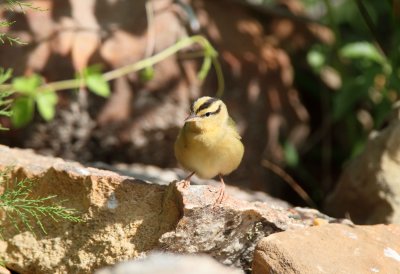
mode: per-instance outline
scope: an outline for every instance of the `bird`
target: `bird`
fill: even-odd
[[[219,176],[221,185],[215,204],[219,204],[223,201],[225,194],[225,183],[222,175],[226,175],[237,169],[243,157],[244,151],[244,147],[241,141],[241,137],[238,132],[234,121],[229,115],[228,110],[223,101],[217,98],[207,96],[203,96],[194,101],[190,108],[190,115],[185,119],[184,124],[179,133],[175,142],[174,149],[176,159],[183,168],[191,172],[184,180],[183,184],[185,188],[190,187],[190,178],[195,174],[199,177],[205,179],[210,179]]]

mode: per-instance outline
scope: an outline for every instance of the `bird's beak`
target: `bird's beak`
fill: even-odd
[[[185,120],[185,122],[192,122],[197,121],[197,117],[198,118],[195,113],[190,113],[190,114]]]

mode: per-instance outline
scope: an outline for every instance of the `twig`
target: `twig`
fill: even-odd
[[[261,163],[264,167],[270,170],[286,182],[310,207],[317,208],[316,204],[314,202],[306,192],[290,175],[277,165],[265,159],[263,159]]]

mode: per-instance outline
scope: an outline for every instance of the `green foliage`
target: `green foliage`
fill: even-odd
[[[56,201],[57,196],[53,195],[45,197],[32,197],[32,189],[36,186],[32,179],[12,180],[11,177],[10,169],[5,170],[0,172],[0,184],[4,189],[3,193],[0,196],[0,210],[4,212],[7,219],[8,219],[12,222],[16,229],[20,231],[22,228],[18,221],[20,221],[24,227],[33,232],[35,224],[46,234],[45,226],[42,222],[43,217],[49,217],[55,221],[65,220],[73,222],[81,222],[82,220],[77,214],[76,210],[62,206],[61,204],[67,201]]]
[[[26,1],[12,0],[6,0],[6,6],[9,10],[14,11],[19,8],[22,12],[26,8],[39,11],[44,11],[44,10],[40,8],[35,6],[31,3]],[[13,37],[4,32],[0,32],[0,43],[4,44],[7,42],[11,45],[26,45],[26,43],[22,41],[21,41],[19,37]],[[1,21],[0,24],[0,28],[8,28],[12,26],[15,22],[16,21]]]
[[[384,66],[387,62],[385,57],[378,50],[372,43],[368,42],[355,42],[344,45],[339,51],[339,55],[342,57],[352,59],[357,59],[374,61],[378,63],[379,64],[383,64]]]
[[[321,21],[326,21],[336,32],[336,44],[332,45],[320,44],[315,46],[308,52],[307,60],[311,68],[319,75],[322,68],[330,67],[337,71],[342,83],[340,87],[333,93],[326,90],[321,92],[329,95],[329,99],[331,103],[331,113],[329,113],[334,123],[340,124],[344,122],[343,126],[362,129],[355,134],[352,144],[359,144],[361,140],[366,138],[365,125],[362,121],[350,118],[359,112],[364,111],[370,115],[375,128],[379,128],[391,110],[391,105],[399,98],[400,86],[399,74],[397,68],[400,61],[400,52],[398,46],[400,31],[400,24],[390,5],[384,2],[344,1],[334,7],[328,7],[326,16],[322,17]]]
[[[319,21],[329,28],[335,36],[331,43],[316,43],[309,50],[307,54],[308,72],[301,63],[296,71],[296,85],[302,92],[311,115],[312,133],[304,153],[300,148],[301,163],[292,169],[301,180],[319,182],[308,190],[311,193],[317,191],[329,192],[341,171],[344,163],[362,151],[371,131],[382,128],[390,119],[393,106],[400,98],[400,75],[399,71],[400,57],[400,19],[393,7],[391,2],[379,1],[363,1],[359,0],[334,2],[327,0],[323,1],[302,0],[307,3],[308,14],[315,14],[314,19]],[[306,166],[315,177],[312,179],[299,169]],[[290,161],[291,148],[284,147],[286,160]],[[320,202],[325,196],[318,197],[313,196],[314,200]]]
[[[13,92],[9,91],[2,91],[4,92],[0,92],[0,116],[4,116],[9,117],[12,115],[11,107],[12,103],[11,96]],[[11,76],[12,74],[12,70],[4,70],[0,67],[0,85],[7,81]],[[0,124],[0,130],[7,130],[1,123]]]
[[[19,45],[23,45],[27,44],[23,42],[17,37],[13,37],[9,35],[6,33],[0,32],[0,42],[1,44],[5,44],[7,42],[11,45],[17,44]],[[0,27],[3,28],[10,27],[16,22],[14,21],[3,21],[1,22],[0,23]]]
[[[58,99],[57,95],[54,91],[50,90],[49,90],[38,93],[35,97],[38,109],[39,112],[43,119],[47,121],[49,121],[53,119],[55,115],[55,107],[57,103]]]
[[[83,78],[89,89],[91,91],[95,94],[102,97],[108,97],[111,93],[110,88],[108,83],[101,73],[100,68],[100,66],[94,66],[86,68],[83,72]]]
[[[87,68],[75,79],[49,83],[44,83],[43,79],[40,75],[34,74],[30,76],[17,77],[13,79],[11,85],[3,85],[0,81],[0,94],[7,88],[11,89],[17,95],[12,107],[13,114],[11,119],[14,127],[22,127],[28,124],[34,117],[35,103],[43,120],[49,121],[54,118],[57,101],[57,96],[56,91],[63,90],[71,90],[84,87],[88,87],[90,91],[99,96],[106,97],[110,96],[111,92],[109,82],[110,81],[133,72],[140,72],[144,80],[149,80],[153,78],[155,73],[153,67],[156,63],[160,62],[182,49],[197,43],[202,46],[203,50],[200,54],[204,57],[204,62],[199,74],[199,79],[204,79],[213,65],[217,74],[218,84],[218,89],[217,96],[221,96],[224,88],[224,82],[221,68],[217,58],[217,53],[208,40],[201,36],[194,36],[190,37],[186,37],[178,41],[173,45],[160,52],[155,55],[140,61],[105,73],[101,73],[100,66],[92,66]]]
[[[34,73],[33,75],[24,77],[15,77],[12,81],[12,87],[19,95],[14,101],[12,108],[13,114],[11,118],[12,122],[15,127],[22,127],[28,124],[33,119],[34,113],[34,107],[36,103],[40,115],[44,120],[48,121],[54,118],[55,113],[55,109],[58,99],[57,95],[54,90],[48,89],[39,89],[39,87],[43,85],[42,77]]]
[[[27,8],[32,9],[40,11],[45,11],[45,10],[35,6],[31,3],[26,1],[12,0],[6,0],[6,2],[8,5],[8,9],[13,10],[14,10],[17,8],[21,9],[23,12],[24,8]]]
[[[204,62],[199,75],[199,79],[204,79],[213,64],[217,73],[219,86],[218,95],[221,96],[223,89],[223,79],[220,66],[216,59],[218,54],[208,41],[203,36],[197,35],[198,36],[186,37],[178,41],[173,45],[158,53],[136,63],[102,74],[99,66],[94,66],[86,68],[76,79],[71,80],[67,80],[51,83],[44,83],[43,78],[39,75],[35,74],[30,76],[13,78],[11,86],[4,82],[11,77],[11,73],[0,73],[0,115],[11,116],[11,121],[15,127],[22,127],[26,125],[33,119],[35,106],[36,103],[40,115],[44,120],[49,121],[53,119],[55,115],[55,109],[57,102],[57,96],[56,91],[61,90],[82,88],[87,87],[90,91],[99,96],[105,97],[109,97],[111,93],[109,84],[108,82],[117,78],[133,72],[138,72],[143,81],[148,81],[154,78],[154,64],[160,62],[184,48],[196,44],[202,45],[203,49]],[[25,8],[41,11],[46,11],[27,1],[11,0],[5,0],[6,7],[13,12],[17,8],[24,12]],[[0,32],[0,43],[4,44],[7,40],[12,46],[13,43],[24,44],[17,38],[12,37],[5,33]],[[4,99],[14,92],[16,97],[12,106],[12,112],[7,112],[11,101]],[[13,25],[15,21],[1,21],[0,27],[7,28]],[[1,125],[0,129],[4,129]]]
[[[34,111],[34,102],[33,98],[29,97],[20,97],[16,99],[15,99],[13,103],[12,110],[13,116],[12,114],[11,120],[14,126],[16,127],[20,127],[24,126],[30,122],[32,120]]]
[[[299,163],[299,156],[296,148],[293,144],[289,142],[285,142],[283,145],[283,149],[285,162],[286,162],[289,167],[296,167]]]
[[[316,49],[313,49],[309,51],[307,55],[307,61],[310,66],[318,73],[325,64],[326,60],[326,58],[322,52]]]
[[[155,71],[153,67],[151,66],[149,66],[143,69],[139,72],[139,76],[142,82],[147,82],[153,79],[155,74]]]
[[[35,94],[36,89],[42,84],[42,79],[39,75],[35,74],[33,74],[33,75],[25,77],[17,77],[12,80],[12,85],[13,89],[20,93],[24,95],[30,96],[34,96]]]

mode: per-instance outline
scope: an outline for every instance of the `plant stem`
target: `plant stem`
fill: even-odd
[[[171,56],[176,53],[180,50],[189,46],[196,43],[200,44],[205,49],[212,48],[209,42],[202,36],[196,35],[197,36],[188,37],[184,38],[176,43],[172,46],[155,55],[140,61],[136,63],[125,66],[120,68],[103,74],[103,77],[108,81],[115,79],[130,73],[138,71],[145,68],[153,65]]]
[[[161,61],[173,55],[179,51],[194,44],[198,44],[203,47],[204,55],[210,55],[213,60],[215,60],[217,55],[215,50],[206,38],[200,35],[194,35],[196,36],[186,37],[180,40],[173,45],[166,49],[150,57],[135,63],[127,65],[123,67],[102,74],[106,81],[110,81],[118,78],[133,72],[136,72],[147,67],[152,66]],[[81,88],[86,86],[86,83],[82,83],[82,79],[73,79],[69,80],[66,80],[49,83],[38,87],[38,92],[49,90],[53,90],[55,91],[71,89]],[[14,91],[9,83],[4,85],[0,85],[0,92],[9,91]],[[217,76],[220,78],[222,77],[219,75]],[[215,64],[217,62],[212,62]]]

